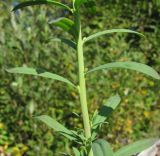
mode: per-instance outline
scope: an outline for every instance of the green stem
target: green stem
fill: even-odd
[[[91,138],[91,130],[89,116],[87,103],[86,90],[86,86],[85,75],[84,68],[85,70],[84,64],[83,47],[83,42],[82,38],[81,25],[79,13],[77,10],[75,17],[76,16],[75,22],[76,22],[77,29],[78,33],[77,45],[78,59],[79,75],[79,91],[81,107],[83,120],[85,136],[87,139]],[[91,149],[89,156],[93,156],[93,153]]]

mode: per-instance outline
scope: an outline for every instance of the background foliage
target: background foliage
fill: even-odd
[[[77,56],[75,52],[67,47],[66,45],[62,46],[57,42],[51,41],[57,36],[69,36],[58,29],[51,25],[47,24],[48,21],[63,16],[70,16],[70,14],[55,8],[43,6],[39,7],[30,7],[21,11],[11,12],[11,8],[18,3],[17,1],[1,0],[0,5],[0,77],[0,153],[11,153],[15,156],[21,156],[25,155],[30,156],[48,156],[59,155],[65,151],[70,152],[68,141],[58,136],[44,125],[34,120],[32,116],[47,114],[55,118],[68,127],[76,128],[81,127],[82,119],[76,116],[73,112],[80,114],[78,93],[73,90],[69,86],[65,86],[59,82],[30,76],[16,75],[8,74],[5,70],[6,68],[19,66],[40,67],[47,70],[64,76],[77,82]],[[84,36],[102,30],[113,28],[128,28],[144,33],[147,38],[141,38],[132,34],[115,34],[105,37],[103,37],[86,44],[85,51],[85,58],[86,68],[90,68],[113,61],[123,61],[130,60],[148,64],[160,72],[160,4],[158,0],[146,1],[139,0],[135,1],[121,0],[96,0],[97,7],[96,10],[91,10],[90,13],[85,12],[85,8],[82,10],[84,17],[82,21]],[[92,112],[106,101],[111,94],[118,93],[122,96],[122,103],[104,127],[100,137],[104,137],[113,144],[115,149],[123,145],[142,138],[146,138],[150,136],[159,136],[160,126],[159,114],[160,104],[160,83],[139,73],[120,70],[115,70],[112,72],[103,70],[99,76],[96,72],[87,78],[87,82],[89,111]]]

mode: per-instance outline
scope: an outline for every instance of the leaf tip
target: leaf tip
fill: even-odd
[[[11,69],[5,68],[7,69],[4,69],[6,72],[11,73]]]

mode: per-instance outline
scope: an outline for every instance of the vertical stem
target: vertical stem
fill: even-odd
[[[80,98],[82,110],[82,114],[83,118],[84,126],[86,138],[89,138],[91,135],[90,128],[89,117],[87,104],[86,91],[86,87],[84,73],[84,69],[83,54],[82,45],[83,47],[82,43],[81,36],[79,36],[78,50],[78,54],[79,70],[79,83],[80,89],[79,87]]]
[[[85,75],[84,68],[85,70],[84,63],[83,48],[83,44],[81,28],[81,25],[79,13],[77,10],[76,14],[76,18],[75,20],[77,28],[78,33],[77,44],[78,60],[79,76],[79,88],[80,100],[82,112],[83,122],[84,126],[85,136],[87,139],[91,138],[91,130],[89,117],[88,110],[87,102],[86,91],[86,86]],[[91,149],[89,156],[93,156],[93,153]]]

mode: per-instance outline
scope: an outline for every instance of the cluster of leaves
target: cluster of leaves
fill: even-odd
[[[34,105],[32,101],[30,102],[29,109],[30,110],[31,114],[33,113],[33,108],[35,107],[33,105]],[[13,83],[12,85],[12,87],[15,87],[17,85]],[[46,65],[42,67],[46,67],[46,68],[48,67],[49,68],[49,65],[47,65],[47,67],[46,67]],[[30,62],[27,61],[27,66]],[[98,60],[96,63],[99,64]],[[89,58],[91,54],[88,55]],[[74,107],[73,105],[70,106]],[[61,40],[61,41],[64,41],[64,40]],[[96,79],[94,79],[94,82]],[[46,109],[47,109],[47,106],[46,106]],[[63,23],[60,19],[61,22]],[[20,65],[21,63],[19,63]],[[63,68],[62,66],[61,68]],[[76,98],[76,96],[74,98]],[[65,54],[64,57],[65,57]],[[11,61],[10,61],[11,64]],[[37,62],[36,63],[38,64]],[[111,82],[111,81],[108,81]],[[57,22],[56,23],[57,24]],[[48,55],[48,56],[50,56]],[[72,68],[73,69],[73,67]],[[47,102],[47,101],[45,100]],[[64,20],[64,19],[63,19]],[[47,36],[47,35],[46,35]],[[47,37],[46,37],[47,38]],[[119,38],[118,39],[119,39]],[[23,43],[22,43],[23,44]],[[17,48],[17,47],[16,47]],[[92,49],[92,48],[91,48]],[[56,49],[57,50],[57,49]],[[28,50],[27,50],[28,51]],[[94,55],[93,55],[94,56]],[[28,57],[28,56],[27,56]],[[105,61],[105,60],[104,60]],[[47,62],[48,62],[48,61]],[[8,65],[8,64],[7,65]],[[57,71],[58,71],[58,70]],[[68,70],[67,70],[68,71]],[[73,74],[73,73],[72,73]],[[17,80],[16,80],[17,81]],[[42,83],[43,84],[43,83]],[[19,88],[19,87],[18,87]],[[23,87],[22,87],[23,88]],[[58,88],[58,87],[57,88]],[[22,91],[22,90],[21,90]],[[74,92],[73,92],[74,93]],[[74,95],[74,94],[73,94]],[[60,96],[59,97],[60,97]],[[58,102],[57,102],[58,103]]]

